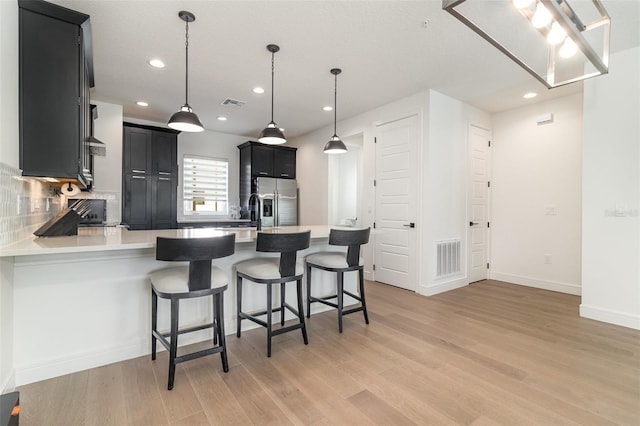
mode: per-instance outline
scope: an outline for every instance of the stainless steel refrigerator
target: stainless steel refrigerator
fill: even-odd
[[[290,179],[269,178],[265,177],[258,177],[256,190],[260,200],[261,208],[260,214],[263,227],[286,226],[294,226],[298,224],[298,211],[297,188],[296,180]]]

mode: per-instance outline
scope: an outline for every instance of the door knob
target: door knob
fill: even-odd
[[[469,223],[469,227],[470,226],[478,225],[479,223],[480,222],[476,222],[470,221]]]
[[[415,228],[415,223],[411,222],[413,223],[406,224],[403,224],[404,227]]]

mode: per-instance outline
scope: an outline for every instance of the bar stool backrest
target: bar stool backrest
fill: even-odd
[[[280,252],[280,259],[279,270],[281,277],[295,276],[296,262],[297,251],[307,249],[310,244],[310,230],[298,233],[268,233],[258,232],[256,247],[256,251],[263,252]]]
[[[189,261],[189,291],[201,290],[210,288],[211,284],[211,260],[232,255],[235,249],[235,233],[217,237],[195,238],[175,238],[157,237],[156,254],[156,260],[169,261]]]
[[[348,246],[347,257],[347,263],[350,268],[358,265],[360,260],[360,246],[368,243],[370,234],[370,228],[365,229],[347,230],[330,229],[329,244],[331,245],[344,246]]]

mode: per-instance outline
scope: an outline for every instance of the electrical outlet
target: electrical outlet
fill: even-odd
[[[549,254],[545,254],[544,256],[545,264],[552,264],[552,256]]]
[[[50,209],[50,199],[48,198],[46,199],[45,208],[45,209],[47,213]]]

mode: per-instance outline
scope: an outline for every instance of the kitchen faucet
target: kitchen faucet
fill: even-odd
[[[248,203],[249,206],[253,205],[252,204],[252,200],[253,202],[254,198],[257,204],[257,220],[256,231],[260,231],[262,227],[261,220],[261,205],[259,195],[256,193],[252,193],[249,198]]]

